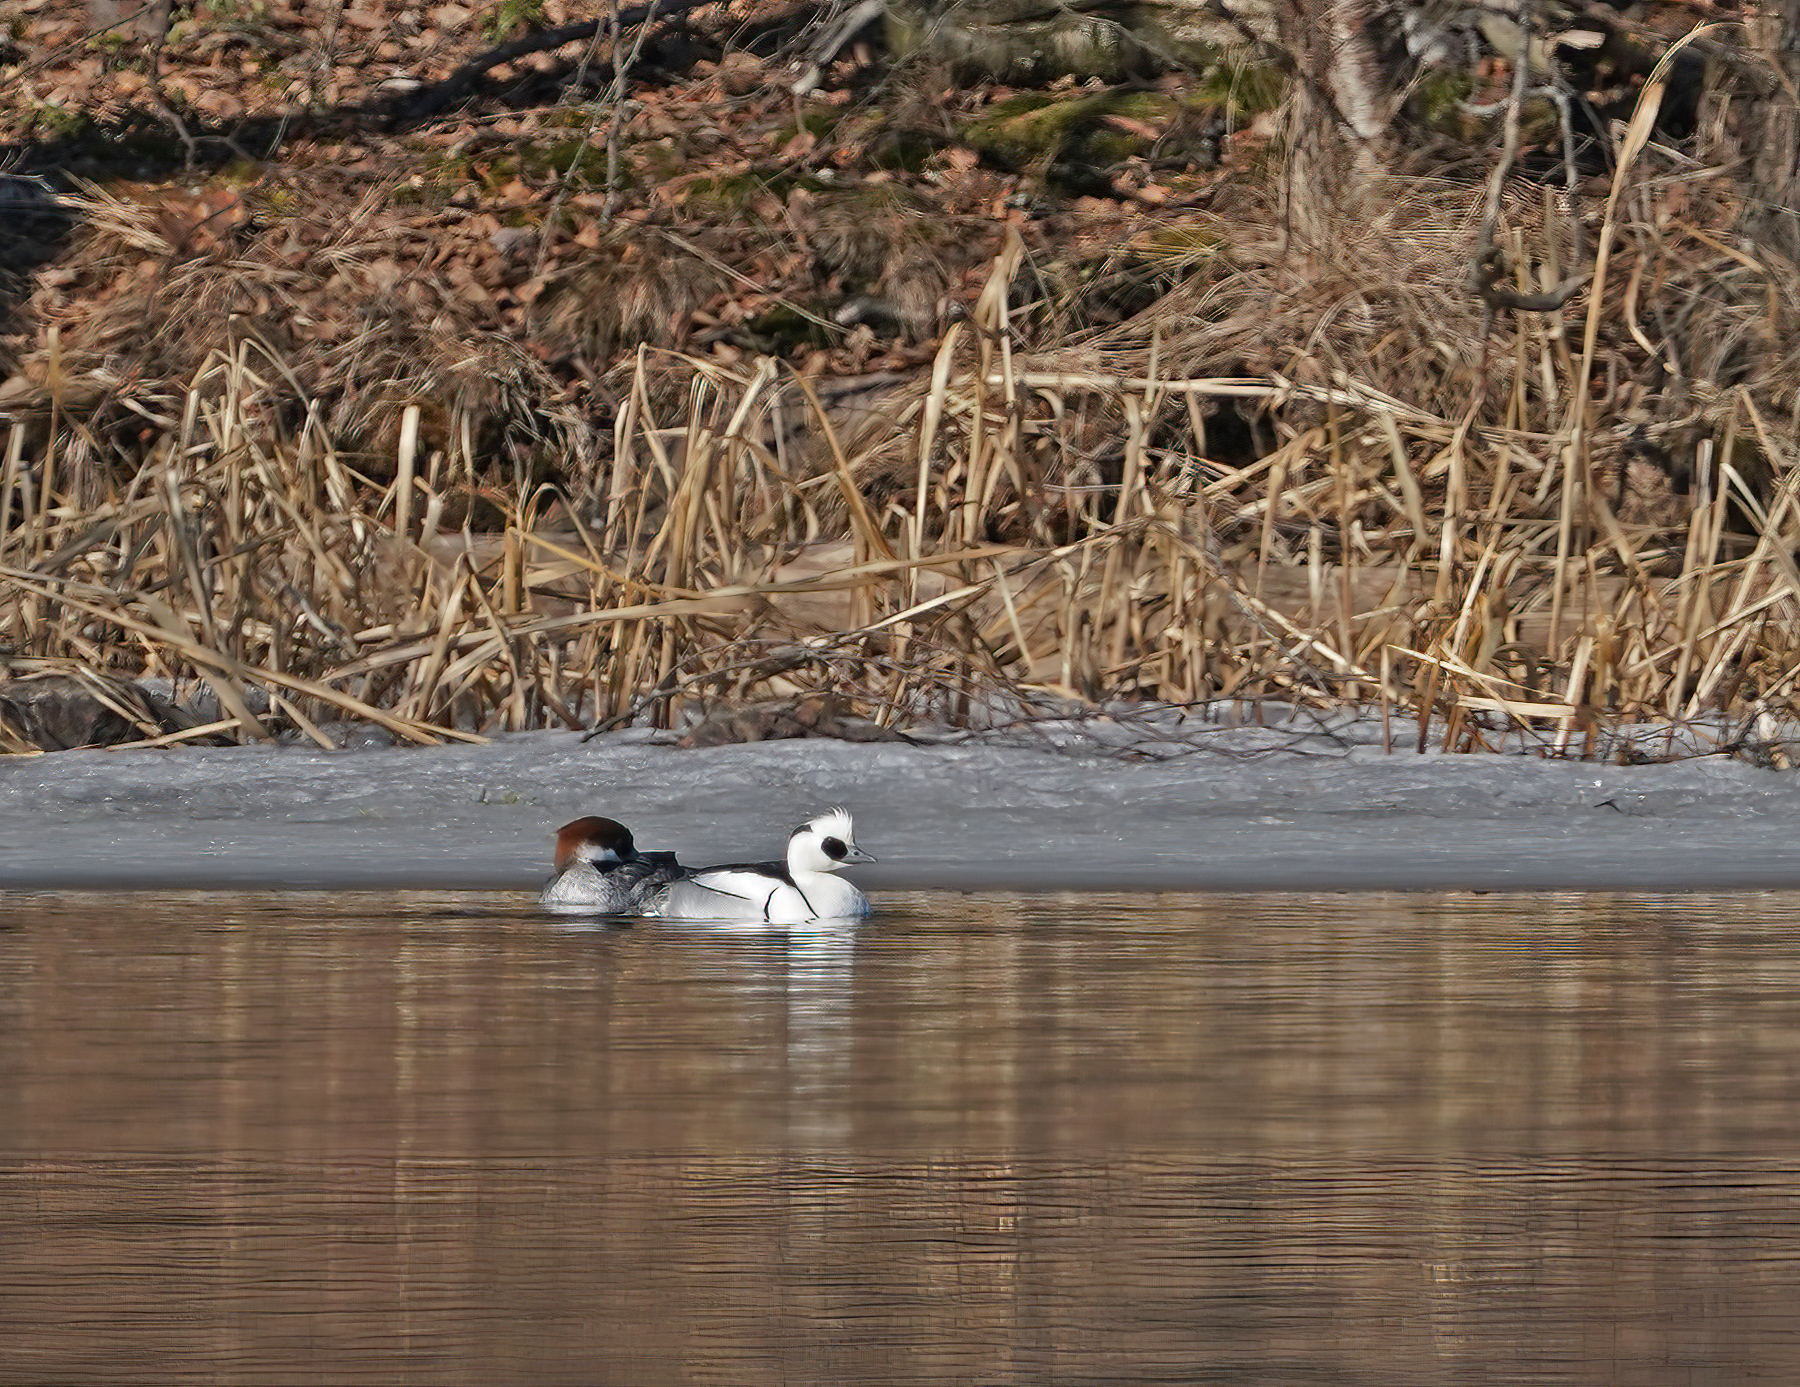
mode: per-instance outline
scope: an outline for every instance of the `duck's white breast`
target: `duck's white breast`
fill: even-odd
[[[821,918],[855,918],[868,913],[868,903],[862,893],[845,881],[827,874],[801,874],[793,885],[757,870],[707,871],[673,884],[661,895],[655,912],[663,918],[695,920],[758,920],[778,924],[806,923]]]

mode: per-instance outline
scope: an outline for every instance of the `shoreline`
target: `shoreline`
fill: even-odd
[[[1513,756],[1401,752],[1249,728],[1223,730],[1207,747],[1152,761],[1116,739],[981,740],[941,746],[801,740],[675,751],[642,732],[613,733],[584,744],[576,733],[520,733],[487,745],[326,753],[295,747],[190,748],[178,757],[155,751],[84,751],[0,760],[0,891],[178,889],[412,889],[534,891],[548,874],[552,833],[570,817],[602,812],[629,824],[645,849],[673,850],[692,863],[774,855],[792,822],[831,803],[848,803],[877,865],[856,873],[865,890],[1201,891],[1520,890],[1668,891],[1800,888],[1800,780],[1719,756],[1631,767]]]

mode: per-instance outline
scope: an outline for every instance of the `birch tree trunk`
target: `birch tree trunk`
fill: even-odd
[[[1386,143],[1400,85],[1387,56],[1393,46],[1382,41],[1382,14],[1371,0],[1286,0],[1277,11],[1280,47],[1292,58],[1297,70],[1289,108],[1288,163],[1284,185],[1286,224],[1294,247],[1307,255],[1326,251],[1347,223],[1359,224],[1370,216],[1371,200],[1386,164]]]
[[[1800,265],[1800,109],[1793,94],[1800,89],[1800,0],[1782,0],[1761,22],[1765,32],[1753,34],[1773,70],[1762,91],[1750,99],[1743,137],[1750,154],[1751,198],[1747,203],[1744,231],[1762,248]]]

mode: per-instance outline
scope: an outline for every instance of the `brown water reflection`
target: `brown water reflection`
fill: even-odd
[[[473,898],[160,896],[11,898],[0,935],[0,1381],[375,1383],[1464,1383],[1800,1380],[1800,898],[1404,897],[905,897],[857,933],[808,939],[656,928],[579,932]]]

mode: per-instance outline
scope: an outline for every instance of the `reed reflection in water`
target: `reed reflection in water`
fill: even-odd
[[[807,938],[658,927],[579,931],[473,898],[160,896],[13,898],[0,947],[0,1382],[1367,1383],[1800,1380],[1800,950],[1798,897],[902,897],[862,929]]]

